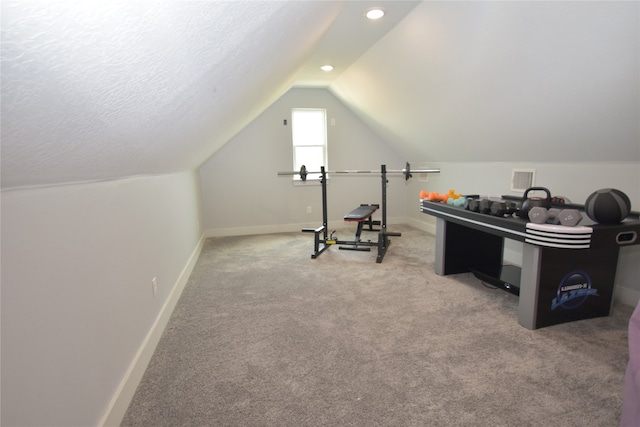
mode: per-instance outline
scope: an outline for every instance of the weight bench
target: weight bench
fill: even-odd
[[[381,166],[382,204],[361,205],[344,216],[344,220],[350,222],[358,222],[355,241],[344,241],[334,237],[335,230],[329,234],[328,227],[326,176],[326,172],[323,165],[321,168],[322,201],[323,221],[322,226],[315,228],[303,228],[302,231],[314,234],[314,251],[311,255],[311,259],[316,259],[319,255],[332,245],[349,245],[347,246],[340,246],[339,249],[370,251],[370,247],[378,247],[378,252],[376,262],[381,263],[391,242],[389,236],[401,236],[401,233],[387,231],[386,218],[386,195],[387,173],[385,164]],[[378,231],[378,240],[374,242],[370,240],[366,241],[361,241],[361,233],[363,230],[368,231]],[[382,221],[374,221],[371,216],[382,206]],[[374,230],[373,225],[380,225],[380,230]],[[368,228],[364,229],[365,224]]]
[[[378,229],[374,229],[373,225],[381,225],[380,221],[374,221],[372,218],[373,213],[379,209],[379,204],[361,204],[361,205],[348,213],[344,217],[344,221],[349,222],[358,222],[355,237],[354,244],[349,246],[340,246],[339,249],[350,250],[371,251],[369,246],[362,247],[359,245],[364,224],[368,226],[367,231],[381,231]]]

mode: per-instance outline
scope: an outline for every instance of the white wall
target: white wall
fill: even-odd
[[[321,194],[318,185],[294,186],[289,178],[276,176],[277,170],[291,170],[292,156],[290,126],[283,126],[283,119],[290,120],[290,109],[294,107],[327,107],[329,118],[336,118],[336,127],[329,127],[329,153],[330,169],[369,169],[383,162],[395,169],[403,169],[405,160],[410,161],[412,169],[431,168],[441,169],[441,174],[428,174],[428,182],[422,182],[416,173],[410,182],[398,177],[389,179],[388,193],[389,223],[403,221],[435,233],[433,218],[419,212],[418,201],[420,190],[446,192],[451,189],[464,194],[523,195],[510,190],[512,169],[536,169],[536,185],[548,187],[553,195],[562,195],[581,205],[592,192],[602,188],[618,188],[630,197],[634,210],[640,210],[640,162],[435,162],[417,158],[402,159],[343,104],[325,89],[297,89],[291,90],[200,168],[202,184],[205,228],[208,235],[227,235],[299,230],[303,226],[321,226]],[[330,227],[341,227],[342,215],[360,203],[377,203],[380,199],[380,182],[378,177],[341,177],[332,179],[328,186]],[[640,263],[640,250],[638,246],[622,248],[616,282],[616,300],[634,306],[640,298],[640,285],[637,281],[637,267]],[[521,257],[521,244],[509,240],[506,245],[507,255],[513,258]],[[306,206],[312,206],[313,214],[306,214]]]
[[[194,172],[159,176],[132,178],[114,181],[2,192],[2,379],[2,425],[21,426],[49,425],[86,426],[118,423],[154,346],[151,334],[155,326],[161,332],[163,325],[157,323],[159,317],[168,311],[173,288],[183,284],[200,245],[200,209],[198,180]],[[151,283],[153,277],[157,277],[158,293],[154,298]]]
[[[630,198],[633,210],[640,211],[640,162],[585,162],[561,163],[539,162],[424,162],[418,163],[442,169],[440,174],[430,175],[427,184],[414,179],[410,185],[423,188],[428,191],[448,192],[449,188],[464,194],[488,194],[522,196],[522,192],[512,192],[510,188],[513,169],[535,169],[535,185],[548,188],[554,196],[566,196],[574,203],[583,205],[590,193],[603,188],[616,188],[626,193]]]
[[[292,171],[291,109],[295,107],[309,107],[326,108],[328,120],[335,119],[335,126],[328,126],[328,148],[329,170],[362,169],[379,170],[381,164],[386,164],[388,169],[403,169],[405,160],[401,159],[375,134],[326,89],[294,88],[288,92],[204,164],[200,169],[205,226],[208,235],[256,233],[298,229],[303,226],[322,226],[322,208],[321,189],[317,182],[294,186],[291,177],[277,176],[277,171]],[[334,227],[344,227],[343,215],[361,203],[381,203],[381,180],[379,176],[350,176],[331,177],[328,188],[329,224]],[[401,177],[389,178],[388,193],[388,221],[395,217],[404,217],[405,183]],[[307,214],[307,206],[312,206],[312,214]],[[289,125],[282,125],[285,118]]]
[[[509,194],[511,171],[514,167],[537,169],[537,184],[548,187],[554,195],[563,195],[580,204],[596,189],[612,187],[624,191],[631,199],[634,210],[640,210],[640,96],[640,2],[504,2],[486,1],[464,2],[434,2],[424,1],[344,72],[331,87],[331,91],[355,112],[401,156],[405,156],[416,166],[442,167],[442,173],[424,185],[430,191],[447,192],[450,188],[462,193]],[[637,269],[640,259],[637,246],[621,249],[616,295],[633,306],[640,297]],[[408,190],[406,203],[409,217],[418,224],[433,225],[416,209],[421,183],[414,179]]]
[[[565,162],[640,161],[640,96],[640,1],[452,1],[446,2],[424,1],[342,74],[330,88],[341,100],[355,111],[402,156],[446,162]]]
[[[446,193],[451,189],[463,194],[500,195],[522,196],[521,192],[510,191],[512,169],[535,169],[536,173],[535,185],[548,188],[553,195],[563,195],[576,204],[584,204],[588,196],[596,190],[604,188],[617,188],[629,196],[633,210],[640,211],[640,162],[584,162],[562,163],[470,162],[423,162],[422,165],[441,169],[440,174],[430,175],[427,183],[415,179],[410,182],[407,194],[406,204],[411,223],[428,231],[435,232],[435,221],[433,217],[419,212],[418,203],[420,190]],[[640,262],[640,246],[621,247],[616,279],[615,300],[634,307],[640,299],[640,283],[637,279]],[[508,240],[505,249],[511,252],[510,257],[521,257],[521,245]]]

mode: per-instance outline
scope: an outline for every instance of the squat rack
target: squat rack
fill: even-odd
[[[325,250],[332,245],[352,245],[349,247],[340,246],[340,249],[346,249],[370,251],[370,247],[378,246],[378,252],[376,262],[381,263],[391,242],[389,236],[401,236],[401,233],[387,231],[387,192],[386,188],[387,182],[387,174],[403,174],[406,180],[412,177],[411,172],[420,173],[439,173],[440,169],[428,169],[411,171],[408,161],[404,170],[393,170],[387,171],[385,164],[381,165],[380,171],[366,170],[351,170],[333,171],[329,172],[322,166],[320,172],[308,172],[303,164],[299,172],[292,171],[288,172],[278,172],[278,175],[300,175],[304,182],[308,173],[319,173],[322,190],[322,209],[323,221],[322,226],[315,228],[303,228],[301,232],[310,232],[314,233],[314,251],[311,256],[312,260],[316,258]],[[338,240],[333,238],[333,232],[329,236],[328,227],[327,196],[327,190],[326,186],[328,173],[339,174],[375,174],[380,173],[381,179],[382,198],[381,202],[382,212],[381,229],[372,231],[379,231],[378,237],[378,241],[374,242],[370,241],[363,242],[359,240],[351,241]]]

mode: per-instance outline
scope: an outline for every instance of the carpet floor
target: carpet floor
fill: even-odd
[[[434,273],[435,236],[401,224],[388,229],[403,234],[394,238],[383,262],[377,265],[375,248],[370,252],[341,251],[334,246],[312,261],[313,236],[307,233],[211,238],[206,241],[203,250],[123,420],[122,426],[605,426],[619,425],[625,369],[628,361],[627,330],[633,307],[615,304],[611,316],[528,330],[517,324],[518,297],[485,284],[469,273],[441,277]],[[338,230],[340,239],[352,239],[354,230]],[[377,234],[362,235],[377,241]]]

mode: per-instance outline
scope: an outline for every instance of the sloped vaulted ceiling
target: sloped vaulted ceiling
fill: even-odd
[[[159,2],[139,1],[101,2],[59,1],[23,2],[2,2],[2,187],[7,188],[103,179],[186,170],[196,167],[291,86],[299,68],[344,6],[344,2],[222,1],[181,1]]]
[[[578,2],[556,1],[489,1],[449,2],[427,1],[420,4],[399,24],[363,55],[331,85],[331,90],[357,113],[404,157],[416,161],[452,161],[596,162],[617,161],[640,162],[640,2],[608,1]]]
[[[328,87],[403,157],[415,161],[561,161],[640,161],[640,1],[550,2],[335,0],[243,1],[58,1],[2,1],[1,135],[2,189],[180,171],[198,167],[294,84]],[[363,29],[362,10],[380,2],[389,12],[383,20]],[[327,58],[341,62],[332,82],[318,81],[317,67]]]

